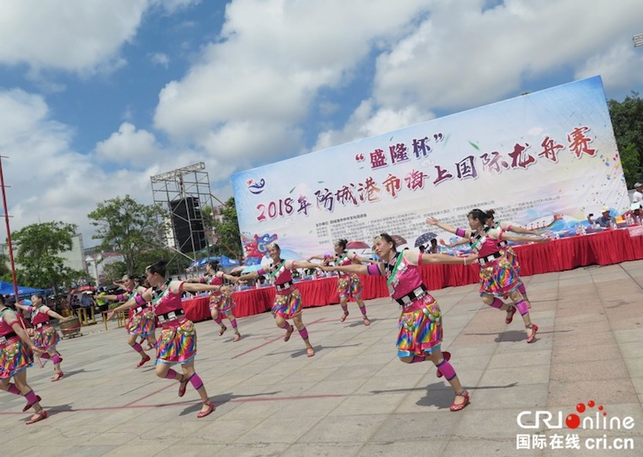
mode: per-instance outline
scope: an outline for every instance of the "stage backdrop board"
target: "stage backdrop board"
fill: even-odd
[[[249,256],[263,256],[269,242],[276,241],[295,258],[331,251],[334,238],[347,238],[356,249],[368,250],[374,235],[384,231],[398,236],[398,245],[414,247],[432,236],[430,232],[445,235],[424,222],[430,214],[455,226],[466,226],[466,213],[473,208],[496,209],[496,220],[510,220],[526,226],[543,227],[557,221],[569,226],[584,220],[589,212],[599,217],[603,205],[610,207],[613,214],[624,212],[630,205],[600,76],[596,76],[430,121],[384,134],[237,173],[231,177],[244,248]]]

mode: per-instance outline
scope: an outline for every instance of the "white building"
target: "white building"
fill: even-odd
[[[124,258],[122,254],[111,252],[103,252],[86,256],[85,259],[88,274],[92,277],[96,285],[100,285],[105,278],[104,271],[106,266],[118,262],[123,262]]]

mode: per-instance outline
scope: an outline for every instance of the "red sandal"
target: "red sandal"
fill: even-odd
[[[180,381],[179,389],[178,391],[178,395],[179,397],[183,397],[185,395],[187,387],[187,384],[191,377],[192,376],[188,377],[184,375],[182,375],[184,379]]]
[[[141,359],[141,360],[136,366],[136,368],[139,368],[152,359],[147,355],[145,355],[145,357]]]
[[[347,318],[349,314],[348,310],[347,312],[346,310],[340,319],[340,322],[345,322],[345,321]]]
[[[27,411],[31,408],[33,407],[34,403],[27,403],[23,408],[22,412],[26,412]],[[40,402],[41,401],[41,397],[38,395],[36,395],[36,402]]]
[[[294,330],[294,326],[292,324],[287,331],[284,337],[284,342],[290,341],[289,340]]]
[[[511,305],[509,305],[510,307],[507,311],[506,321],[505,319],[506,324],[510,324],[513,320],[514,314],[515,314],[517,309],[515,306]]]
[[[307,347],[306,350],[307,357],[313,357],[315,354],[314,348],[310,347]]]
[[[225,325],[221,325],[221,327],[220,331],[219,336],[222,336],[225,332],[227,329],[227,327]]]
[[[465,390],[455,394],[457,395],[455,397],[460,396],[464,398],[464,402],[460,403],[461,404],[456,404],[454,398],[454,401],[450,407],[450,411],[455,412],[460,411],[465,408],[469,403],[470,405],[469,393]]]
[[[30,425],[34,423],[38,422],[47,418],[47,412],[42,408],[34,414],[34,416],[26,422],[26,425]]]
[[[371,322],[370,321],[365,315],[363,318],[363,322],[365,326],[369,326]]]
[[[197,418],[203,418],[207,416],[212,413],[215,409],[215,404],[209,401],[203,402],[203,404],[208,407],[205,411],[201,411],[197,414]]]
[[[451,357],[451,356],[450,352],[445,351],[443,352],[442,352],[444,360],[449,361]],[[443,377],[443,374],[441,373],[439,367],[436,372],[436,376],[439,378]]]
[[[63,372],[57,372],[56,374],[55,372],[53,379],[52,377],[51,382],[56,382],[63,378],[64,374]]]
[[[235,333],[235,334],[233,338],[233,342],[236,342],[240,340],[241,338],[241,337],[240,333]]]
[[[532,331],[531,335],[526,339],[527,343],[531,343],[535,341],[537,330],[538,332],[538,326],[535,324],[530,324],[526,326],[527,329],[531,329]]]

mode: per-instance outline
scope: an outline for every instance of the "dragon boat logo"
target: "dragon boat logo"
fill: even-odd
[[[255,182],[254,179],[248,179],[247,182],[248,189],[251,193],[256,195],[262,193],[265,189],[265,185],[266,183],[264,178],[262,178],[257,182]]]
[[[593,400],[577,404],[575,411],[565,415],[563,411],[554,412],[541,410],[520,412],[517,416],[517,425],[524,430],[539,430],[534,434],[516,434],[516,449],[541,449],[566,449],[611,450],[634,449],[634,438],[609,437],[608,432],[632,430],[635,426],[635,421],[633,417],[629,416],[622,417],[614,415],[609,415],[605,407]],[[580,432],[585,430],[600,431],[606,431],[603,435],[581,438]],[[552,430],[561,430],[561,433],[545,433]],[[567,429],[567,433],[563,433],[562,429]]]

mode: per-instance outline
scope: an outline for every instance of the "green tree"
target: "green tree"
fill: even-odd
[[[88,217],[97,230],[93,238],[102,240],[100,247],[105,251],[110,250],[120,253],[124,256],[125,273],[131,275],[140,274],[140,259],[146,251],[162,248],[165,244],[167,231],[166,227],[161,221],[167,216],[165,211],[158,205],[144,205],[137,202],[128,195],[123,198],[118,197],[99,203],[94,211],[88,214]]]
[[[234,197],[230,197],[223,205],[217,208],[214,214],[211,208],[207,208],[204,215],[204,220],[206,224],[206,229],[211,227],[217,240],[213,248],[214,255],[224,255],[239,259],[243,258],[243,250],[241,244],[241,237],[238,224],[236,207]]]
[[[80,273],[65,266],[60,253],[72,250],[72,240],[77,231],[77,225],[56,221],[29,225],[12,234],[12,240],[17,252],[14,260],[21,266],[17,271],[17,278],[19,283],[36,288],[52,288],[56,289]]]
[[[12,282],[12,279],[9,256],[5,254],[0,254],[0,280],[7,282]]]
[[[631,188],[635,182],[640,180],[641,176],[643,156],[643,99],[640,98],[638,92],[632,91],[630,96],[628,96],[621,102],[614,100],[609,100],[608,104],[610,115],[621,160],[627,184]]]

